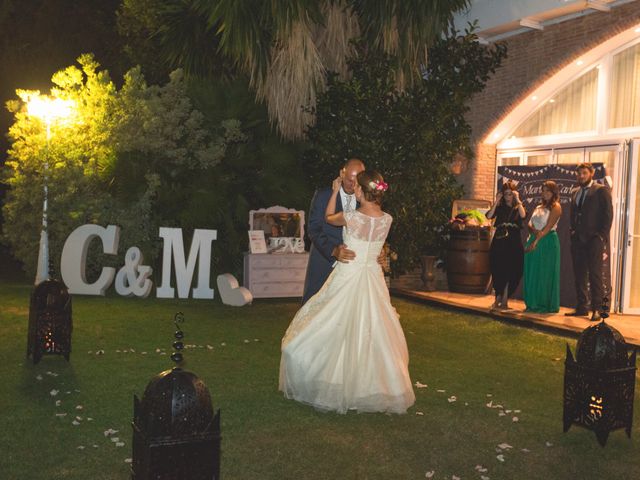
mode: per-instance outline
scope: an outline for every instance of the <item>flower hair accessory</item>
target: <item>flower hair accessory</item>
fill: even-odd
[[[382,181],[370,181],[368,185],[372,189],[377,191],[381,191],[385,192],[388,188],[388,184],[386,182]]]

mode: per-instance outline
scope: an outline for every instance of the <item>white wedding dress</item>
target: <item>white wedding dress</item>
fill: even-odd
[[[311,405],[321,410],[345,413],[350,410],[361,412],[382,412],[403,413],[416,401],[408,370],[408,350],[397,312],[391,304],[382,269],[377,260],[392,223],[392,217],[386,213],[380,217],[370,217],[358,211],[345,213],[346,226],[343,231],[344,244],[356,253],[355,260],[348,263],[338,263],[323,286],[296,314],[282,340],[279,387],[286,397]]]

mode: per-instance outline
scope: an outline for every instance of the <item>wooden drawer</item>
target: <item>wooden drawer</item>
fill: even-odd
[[[308,261],[308,255],[304,254],[284,255],[280,254],[265,254],[261,255],[252,255],[250,259],[251,267],[253,269],[279,269],[283,268],[290,269],[288,268],[297,269],[306,269]]]
[[[251,283],[268,282],[304,282],[306,273],[306,268],[288,269],[254,269],[251,273]]]
[[[255,283],[251,282],[250,290],[254,298],[294,297],[302,297],[304,284],[303,282],[291,282],[269,283]]]

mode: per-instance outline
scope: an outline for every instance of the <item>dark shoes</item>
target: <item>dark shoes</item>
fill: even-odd
[[[597,312],[593,312],[592,317],[591,315],[590,321],[593,322],[601,321],[602,319],[602,318],[599,312],[595,311]]]
[[[585,310],[582,310],[578,309],[573,311],[565,313],[565,316],[588,316],[589,314],[589,312]]]

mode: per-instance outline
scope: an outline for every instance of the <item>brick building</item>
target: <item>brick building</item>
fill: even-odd
[[[507,43],[508,56],[482,92],[473,99],[468,117],[473,130],[476,154],[459,176],[468,198],[493,199],[495,194],[497,167],[503,165],[575,164],[584,161],[604,163],[613,189],[615,217],[612,233],[612,250],[615,308],[626,313],[640,313],[640,170],[638,166],[640,145],[640,1],[573,0],[475,0],[467,11],[455,17],[459,30],[469,21],[478,20],[481,40],[489,43],[500,41]]]

